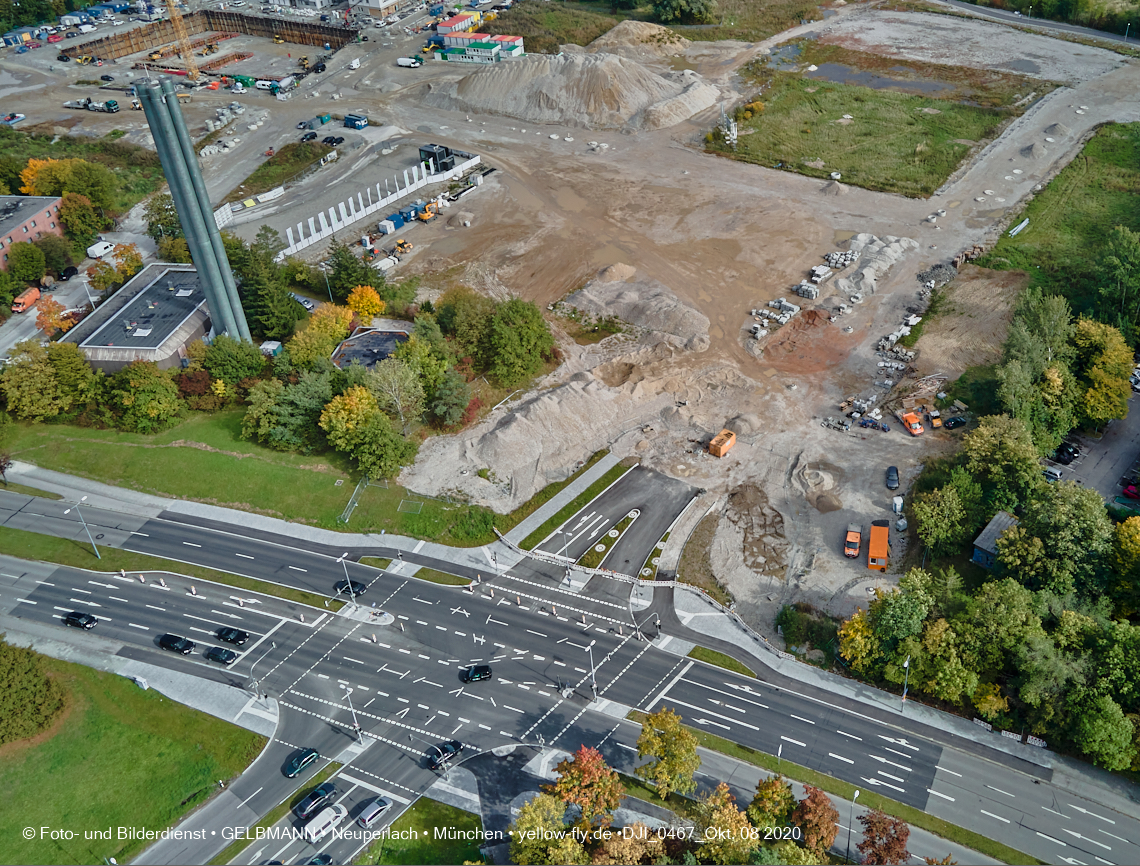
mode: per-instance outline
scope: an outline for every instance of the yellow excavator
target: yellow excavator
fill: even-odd
[[[299,65],[301,69],[307,71],[310,67],[310,62],[308,56],[301,56],[298,60]]]
[[[206,44],[202,52],[202,56],[208,56],[217,53],[219,49],[216,43],[211,42]]]
[[[437,207],[435,203],[428,203],[417,212],[416,217],[419,220],[425,222],[429,222],[438,216]]]
[[[148,54],[148,59],[153,62],[157,62],[163,60],[163,55],[161,51],[156,51]]]

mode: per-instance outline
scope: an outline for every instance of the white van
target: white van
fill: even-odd
[[[255,87],[260,90],[271,91],[276,83],[268,80],[257,80],[255,83]]]
[[[86,35],[93,32],[97,29],[94,25],[88,24],[81,24],[78,28],[79,33]]]
[[[100,259],[114,250],[115,245],[105,241],[100,241],[87,248],[86,252],[88,257],[94,259]]]
[[[335,828],[347,817],[347,810],[343,805],[335,804],[325,808],[320,812],[305,825],[303,833],[308,842],[314,845]]]

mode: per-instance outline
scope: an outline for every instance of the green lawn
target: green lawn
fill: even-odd
[[[40,490],[13,482],[0,485],[0,490],[8,492],[39,497],[54,500],[59,500],[63,497],[55,493]]]
[[[618,479],[631,469],[619,463],[610,469],[573,500],[563,507],[533,532],[520,544],[521,548],[529,550],[534,548],[563,523]]]
[[[380,838],[355,860],[357,864],[458,864],[467,861],[479,862],[483,860],[477,841],[435,839],[436,830],[453,829],[461,831],[478,831],[483,827],[479,816],[427,798],[420,798],[390,826],[393,832],[413,831],[416,839]]]
[[[1110,229],[1121,224],[1134,231],[1140,230],[1140,210],[1137,206],[1137,196],[1140,192],[1140,123],[1108,124],[1100,127],[1078,156],[1029,202],[1022,213],[1010,220],[1010,228],[1028,217],[1030,224],[1013,239],[1004,234],[992,251],[976,263],[985,267],[1025,269],[1030,275],[1031,285],[1042,288],[1046,294],[1065,295],[1076,313],[1092,314],[1099,304],[1100,272],[1098,265]]]
[[[45,668],[65,686],[69,704],[61,721],[40,741],[30,745],[9,744],[0,754],[0,782],[8,807],[0,811],[0,862],[7,864],[94,864],[113,857],[123,864],[139,854],[147,843],[117,840],[117,826],[159,830],[172,825],[218,790],[217,780],[229,780],[240,774],[261,751],[265,738],[169,700],[153,690],[144,691],[125,678],[46,658]],[[24,827],[44,827],[75,831],[72,840],[23,839]],[[112,828],[112,840],[84,839],[84,831]]]
[[[279,186],[303,172],[333,150],[330,146],[323,144],[319,141],[304,142],[292,142],[283,147],[259,166],[235,189],[222,202],[231,202],[240,201],[250,196],[266,192]]]
[[[688,656],[750,677],[755,678],[756,674],[749,668],[735,659],[723,653],[700,646],[696,646],[689,652]]]

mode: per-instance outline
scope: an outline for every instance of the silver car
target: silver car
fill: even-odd
[[[382,797],[376,797],[366,802],[357,820],[358,825],[362,828],[368,830],[375,826],[389,809],[392,804],[388,798]]]

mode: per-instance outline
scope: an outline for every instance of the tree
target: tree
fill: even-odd
[[[347,306],[354,311],[363,323],[370,323],[373,318],[382,314],[385,309],[385,303],[380,299],[379,295],[373,287],[366,285],[358,285],[352,289],[347,298]]]
[[[1128,380],[1133,366],[1132,351],[1117,328],[1081,316],[1075,325],[1073,343],[1076,349],[1076,370],[1085,389],[1080,408],[1085,423],[1098,426],[1112,419],[1126,417],[1129,401],[1132,391]]]
[[[192,263],[192,258],[189,251],[187,243],[184,237],[163,237],[157,243],[158,259],[165,262],[187,264]]]
[[[510,855],[512,862],[519,864],[584,864],[590,862],[584,848],[574,837],[568,834],[564,819],[566,805],[558,798],[548,794],[540,794],[518,810],[517,816],[508,829],[511,838]]]
[[[984,683],[977,687],[972,697],[973,702],[980,715],[987,720],[992,720],[998,716],[1009,711],[1008,699],[1002,695],[1000,687],[993,683]]]
[[[1100,289],[1102,298],[1111,306],[1112,312],[1120,327],[1130,325],[1134,328],[1140,316],[1140,235],[1119,224],[1110,231],[1105,249],[1094,273],[1102,276],[1107,284]]]
[[[934,555],[942,555],[959,546],[965,539],[970,530],[966,525],[966,514],[955,487],[948,485],[916,497],[912,507],[918,535],[926,545],[930,547]]]
[[[1056,365],[1067,368],[1073,356],[1073,348],[1070,343],[1073,332],[1072,314],[1068,302],[1060,295],[1044,295],[1039,288],[1031,288],[1024,292],[1016,310],[1004,349],[1005,360],[1019,360],[1026,364],[1031,379],[1038,379],[1047,368]]]
[[[0,639],[0,745],[29,738],[48,728],[64,707],[64,691],[57,681],[47,673],[42,664],[43,656],[31,649],[15,646]]]
[[[221,380],[231,387],[237,386],[244,379],[258,377],[264,368],[266,360],[259,347],[246,340],[232,338],[226,335],[218,335],[208,347],[202,364],[214,379]]]
[[[1040,720],[1049,720],[1065,707],[1063,698],[1075,688],[1082,688],[1088,681],[1091,658],[1083,654],[1070,654],[1061,650],[1050,636],[1043,634],[1033,634],[1016,652],[1015,657],[1018,670],[1018,696],[1023,702],[1037,711],[1033,716]]]
[[[644,824],[636,822],[622,828],[621,832],[616,832],[604,839],[592,859],[593,866],[628,866],[632,864],[655,863],[665,854],[664,843],[660,836]]]
[[[991,511],[1004,509],[1011,511],[1028,498],[1029,494],[1041,484],[1038,450],[1024,422],[1004,415],[982,417],[979,427],[963,438],[963,452],[966,456],[966,470],[983,485]]]
[[[371,478],[391,477],[404,465],[414,459],[416,446],[400,437],[392,428],[388,420],[378,408],[376,399],[368,389],[361,386],[354,386],[330,400],[321,414],[319,424],[333,446],[355,459],[361,472]]]
[[[754,798],[746,810],[749,818],[754,827],[781,827],[786,825],[797,803],[790,785],[781,775],[763,777],[759,780]]]
[[[240,272],[239,297],[248,321],[253,331],[269,339],[281,340],[286,339],[294,333],[297,322],[305,316],[303,308],[291,298],[280,278],[280,268],[262,258],[252,248],[241,265]]]
[[[412,423],[422,415],[424,406],[424,390],[419,378],[411,367],[397,358],[389,357],[374,366],[367,376],[368,388],[375,396],[381,409],[400,423],[403,432],[406,436]]]
[[[974,693],[978,682],[978,674],[966,666],[959,652],[959,642],[956,632],[946,619],[939,619],[927,622],[922,639],[922,648],[925,656],[924,677],[920,685],[925,692],[950,703],[957,703]]]
[[[383,275],[370,265],[362,261],[350,247],[338,241],[334,241],[329,250],[328,264],[330,269],[328,275],[328,285],[335,301],[339,303],[345,303],[354,287],[363,285],[378,288],[385,286]]]
[[[334,448],[345,451],[350,450],[355,441],[359,431],[365,427],[379,410],[376,399],[368,389],[356,385],[330,400],[321,414],[319,423]]]
[[[123,430],[148,434],[160,432],[172,425],[182,409],[182,404],[176,387],[170,377],[153,362],[134,361],[111,378],[111,403],[117,414],[117,423]]]
[[[919,634],[930,609],[930,600],[913,593],[906,593],[894,589],[889,591],[876,590],[876,600],[871,604],[869,613],[875,632],[884,645],[889,647],[908,637]]]
[[[809,785],[804,785],[805,798],[798,803],[790,818],[792,824],[802,829],[804,846],[821,855],[829,849],[834,841],[837,831],[838,813],[826,793],[820,789]]]
[[[461,422],[465,410],[471,399],[471,391],[469,386],[455,370],[447,370],[433,394],[430,403],[430,413],[444,427],[453,427]]]
[[[348,308],[327,304],[319,307],[309,318],[305,326],[297,331],[287,345],[294,364],[301,369],[312,368],[330,358],[337,345],[347,337],[353,314]]]
[[[25,194],[43,196],[60,196],[70,193],[81,195],[89,199],[95,208],[105,210],[111,208],[118,184],[113,173],[103,165],[76,158],[58,160],[52,159],[43,160],[30,159],[27,168],[20,174],[24,185],[21,189]]]
[[[906,846],[909,836],[909,826],[904,822],[890,816],[875,807],[857,818],[863,826],[863,840],[856,845],[865,863],[890,865],[907,863],[911,856]]]
[[[51,337],[57,330],[66,330],[63,320],[63,315],[65,308],[62,303],[57,302],[51,294],[44,294],[37,304],[36,328]],[[66,326],[70,328],[70,323]]]
[[[71,254],[71,245],[63,238],[54,234],[45,234],[32,243],[44,254],[45,270],[59,276],[63,270],[74,264]]]
[[[1041,485],[1026,506],[1021,525],[1027,533],[1041,541],[1043,553],[1039,574],[1019,581],[1033,589],[1046,589],[1063,596],[1078,586],[1083,591],[1089,591],[1089,582],[1097,573],[1101,564],[1111,552],[1114,530],[1105,510],[1103,500],[1097,492],[1073,482]]]
[[[45,275],[45,257],[43,251],[30,242],[24,241],[10,245],[8,257],[8,271],[14,279],[27,283],[37,282]]]
[[[61,388],[55,372],[48,359],[47,350],[34,341],[25,341],[16,345],[0,380],[0,387],[3,391],[9,412],[21,420],[40,421],[57,415],[66,409]]]
[[[1028,586],[1043,586],[1047,580],[1048,565],[1042,541],[1021,526],[1012,526],[1001,533],[996,542],[997,558],[1000,573],[1012,575],[1022,584]]]
[[[871,616],[864,609],[857,609],[852,616],[839,628],[840,644],[840,653],[854,671],[868,675],[875,669],[883,654],[882,642],[872,623]]]
[[[113,255],[117,263],[116,271],[119,283],[124,284],[142,268],[143,260],[141,253],[136,244],[116,244],[113,250]]]
[[[1111,771],[1123,770],[1130,767],[1136,754],[1133,739],[1135,731],[1133,724],[1124,714],[1119,705],[1109,695],[1101,695],[1088,701],[1077,716],[1072,739],[1094,763]]]
[[[412,368],[419,380],[427,397],[434,400],[435,393],[450,365],[449,355],[438,353],[432,346],[414,334],[410,339],[403,342],[396,347],[392,355],[402,361]]]
[[[583,829],[597,826],[608,827],[612,822],[612,813],[620,804],[625,792],[624,787],[616,771],[609,767],[598,750],[583,744],[573,756],[560,762],[555,768],[558,777],[556,782],[543,788],[545,792],[559,797],[565,804],[577,806],[580,810],[579,824]]]
[[[713,864],[747,864],[751,862],[751,852],[756,846],[753,828],[745,814],[735,806],[735,799],[726,783],[722,781],[705,797],[698,810],[697,824],[701,843],[701,859]]]
[[[504,387],[511,388],[521,384],[541,369],[544,357],[550,355],[554,342],[549,327],[534,303],[515,298],[500,305],[492,316],[486,337],[484,357],[488,359],[488,372]]]
[[[276,380],[256,383],[248,395],[249,406],[242,425],[242,436],[278,450],[310,453],[324,446],[326,440],[319,424],[320,415],[332,397],[332,391],[329,373],[302,372],[297,384],[287,386]]]
[[[145,207],[144,216],[147,226],[146,232],[156,243],[160,243],[163,239],[171,239],[182,238],[184,234],[173,198],[169,193],[159,193],[150,198]]]
[[[62,197],[59,212],[60,221],[63,225],[67,235],[77,246],[85,248],[90,245],[108,221],[96,211],[90,199],[85,196],[69,192]]]
[[[115,266],[105,260],[100,260],[87,269],[86,273],[92,287],[101,293],[106,293],[119,284],[119,276]]]
[[[713,21],[716,17],[717,7],[716,0],[654,0],[653,7],[654,18],[663,24],[701,24]]]
[[[8,482],[6,476],[6,472],[12,468],[14,462],[9,452],[0,452],[0,478],[6,486]]]
[[[491,299],[476,293],[469,289],[462,288],[447,292],[441,298],[438,304],[437,322],[443,334],[451,336],[459,346],[460,356],[469,356],[479,359],[482,364],[481,353],[487,341],[486,336],[496,306]]]
[[[681,716],[671,709],[663,707],[659,712],[647,714],[637,744],[639,758],[653,758],[652,762],[641,764],[636,771],[637,775],[655,785],[662,799],[666,799],[671,792],[688,793],[695,789],[694,775],[700,765],[696,737],[683,727]]]
[[[1003,670],[1015,651],[1033,635],[1043,632],[1033,593],[1009,577],[984,584],[976,593],[953,623],[962,638],[963,652],[967,663],[972,669],[982,671]]]

